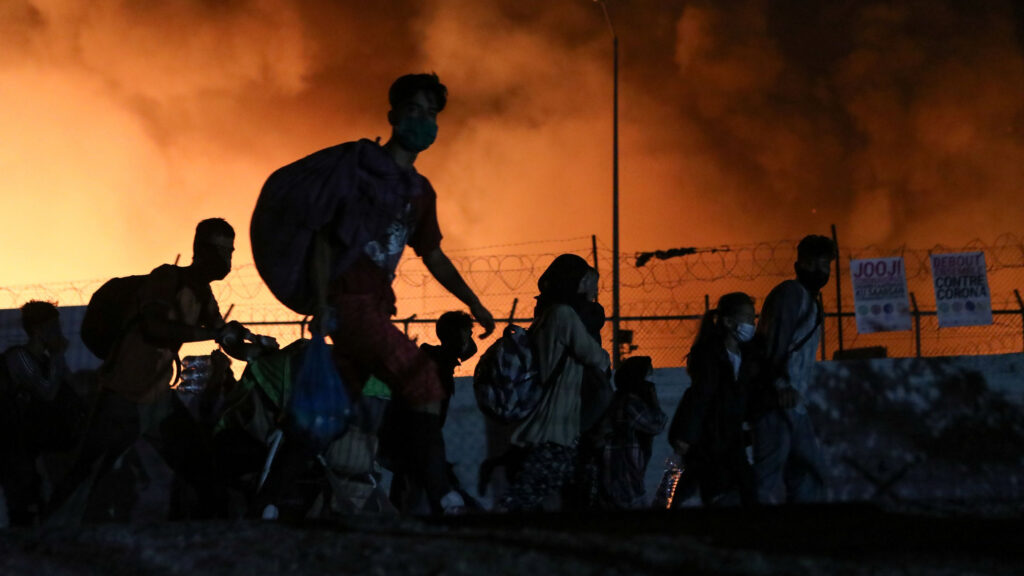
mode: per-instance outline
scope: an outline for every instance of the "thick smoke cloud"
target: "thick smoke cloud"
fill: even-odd
[[[611,40],[598,5],[580,0],[501,2],[441,0],[358,3],[256,0],[81,3],[73,0],[2,0],[0,4],[0,168],[2,172],[0,285],[138,273],[189,249],[193,223],[212,214],[226,217],[240,230],[239,261],[247,260],[246,224],[259,187],[273,168],[319,148],[358,137],[388,137],[385,94],[392,79],[409,71],[435,70],[451,89],[450,107],[442,114],[439,141],[417,164],[439,189],[441,218],[449,249],[596,234],[610,244]],[[621,134],[623,245],[626,250],[769,240],[825,230],[834,221],[849,244],[954,243],[1016,229],[1023,211],[1015,201],[1023,167],[1024,61],[1013,3],[734,1],[654,2],[608,1],[621,44]]]
[[[1024,109],[1020,96],[1024,74],[1017,17],[1010,3],[910,2],[793,2],[691,3],[678,22],[677,62],[690,118],[701,126],[699,147],[735,180],[734,198],[765,216],[755,228],[759,234],[770,234],[766,226],[793,228],[792,222],[837,222],[852,242],[925,245],[936,242],[961,242],[969,238],[1016,230],[1022,212],[1016,200],[1024,171],[1023,139],[1018,129]]]

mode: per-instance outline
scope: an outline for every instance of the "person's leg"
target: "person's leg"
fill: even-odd
[[[820,447],[810,417],[805,413],[791,413],[792,428],[790,457],[785,470],[785,482],[788,502],[815,502],[824,500],[825,496],[824,468]]]
[[[443,512],[442,500],[452,489],[447,474],[447,462],[446,449],[439,415],[421,411],[408,411],[402,428],[401,441],[406,448],[405,471],[409,474],[409,484],[424,491],[432,513],[439,514]]]
[[[780,502],[779,495],[782,488],[784,467],[789,457],[791,432],[784,413],[780,410],[773,410],[761,415],[753,425],[753,449],[754,461],[753,465],[758,503],[766,504],[776,504]]]
[[[438,375],[438,369],[433,360],[392,323],[379,297],[346,295],[335,299],[334,303],[338,314],[339,329],[330,335],[334,345],[333,353],[343,378],[357,382],[345,382],[350,389],[354,386],[360,388],[371,373],[386,383],[392,391],[394,397],[413,407],[440,402],[446,395]]]
[[[283,429],[283,435],[265,481],[256,494],[256,511],[265,519],[277,519],[279,514],[284,519],[300,519],[305,512],[305,496],[300,489],[299,481],[311,466],[319,452],[319,446],[304,433],[286,425]]]
[[[148,439],[175,474],[180,490],[195,492],[197,508],[193,510],[178,509],[173,511],[182,516],[201,518],[227,517],[227,487],[218,476],[214,461],[213,443],[209,431],[195,420],[181,401],[173,396],[169,413],[157,426],[159,435],[147,435]]]
[[[441,383],[436,363],[391,322],[383,302],[378,297],[345,295],[334,300],[340,328],[331,335],[335,345],[334,354],[343,378],[364,378],[370,373],[385,382],[393,392],[393,401],[403,403],[401,422],[396,422],[395,441],[409,458],[402,465],[412,481],[424,489],[433,511],[440,512],[441,500],[451,489],[446,476],[446,456],[440,418],[440,404],[446,394]]]
[[[140,435],[140,419],[137,405],[112,392],[100,392],[88,422],[82,443],[74,463],[56,487],[48,506],[48,513],[53,516],[81,486],[87,492],[83,497],[87,501],[91,486],[83,486],[95,472],[94,483],[107,473],[113,466],[117,459],[133,445]],[[75,518],[63,519],[68,521],[75,522]]]
[[[721,458],[704,455],[700,458],[693,458],[687,462],[693,462],[693,469],[698,480],[700,497],[703,506],[710,506],[717,505],[723,496],[730,491],[731,487],[727,482],[729,475]]]
[[[549,443],[545,443],[528,449],[521,468],[514,478],[503,501],[503,507],[511,512],[540,510],[545,499],[554,494],[558,494],[572,475],[575,453],[570,447]]]
[[[755,476],[752,466],[748,460],[745,446],[740,446],[732,453],[731,462],[732,463],[731,470],[734,484],[738,493],[740,504],[744,506],[753,506],[757,504],[757,493]]]
[[[37,432],[36,441],[41,452],[60,452],[73,450],[83,430],[85,414],[82,402],[75,392],[67,385],[61,385],[53,401],[45,404],[38,414]]]
[[[41,479],[36,469],[36,455],[32,453],[24,453],[15,458],[9,458],[0,464],[4,466],[2,484],[7,497],[9,521],[12,526],[28,526],[33,524],[38,516],[40,505],[40,487]]]

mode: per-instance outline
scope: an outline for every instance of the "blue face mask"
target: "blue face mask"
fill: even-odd
[[[746,343],[753,339],[756,330],[754,324],[745,323],[741,323],[736,325],[733,331],[733,334],[737,341],[741,343]]]
[[[438,130],[437,124],[431,119],[420,116],[405,116],[394,129],[394,134],[400,145],[407,150],[417,153],[427,149],[432,145],[436,138]]]

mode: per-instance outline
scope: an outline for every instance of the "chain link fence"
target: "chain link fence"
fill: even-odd
[[[1024,286],[1024,241],[1009,233],[990,242],[974,241],[963,246],[847,248],[840,243],[839,282],[841,297],[836,292],[836,276],[822,294],[826,314],[821,356],[830,359],[837,350],[882,346],[890,357],[996,354],[1024,351],[1024,308],[1016,291]],[[797,239],[759,243],[686,248],[655,253],[621,256],[621,322],[623,355],[648,355],[658,367],[681,366],[698,329],[702,315],[724,293],[742,290],[755,298],[758,308],[769,291],[780,282],[793,276]],[[504,245],[449,252],[449,257],[499,322],[499,329],[510,320],[528,326],[532,315],[538,277],[559,253],[576,253],[596,265],[601,274],[600,301],[611,315],[611,249],[592,237],[556,241]],[[901,255],[905,262],[909,290],[916,302],[915,330],[864,335],[857,333],[849,271],[850,259]],[[982,250],[986,255],[994,321],[989,327],[938,328],[930,266],[930,254]],[[225,280],[212,286],[224,313],[285,344],[303,335],[303,319],[280,305],[267,290],[252,264],[240,266]],[[394,322],[418,342],[435,342],[434,323],[443,312],[465,308],[432,278],[420,259],[408,256],[400,263],[394,283],[399,309]],[[0,288],[0,307],[15,308],[30,300],[45,300],[64,305],[83,305],[104,279],[85,281]],[[605,348],[611,348],[611,322],[603,332]],[[479,344],[482,350],[497,338],[497,333]],[[472,362],[459,370],[461,375],[471,374]]]
[[[1024,244],[1018,236],[1006,234],[992,242],[974,241],[962,246],[935,246],[931,248],[881,247],[847,248],[840,243],[838,271],[821,294],[825,311],[821,357],[832,358],[838,350],[884,346],[889,357],[980,355],[1024,352],[1024,304],[1019,295],[1024,283]],[[623,352],[653,356],[658,366],[680,365],[697,332],[702,314],[725,293],[742,290],[755,298],[758,308],[775,284],[792,277],[798,239],[768,243],[687,249],[692,252],[665,260],[653,259],[637,268],[637,258],[622,258],[622,302],[622,329],[631,331],[632,341]],[[900,256],[904,259],[909,293],[914,303],[914,330],[865,334],[857,333],[849,263],[853,259]],[[931,272],[931,254],[980,251],[985,253],[994,320],[990,326],[939,328]],[[610,293],[609,278],[603,278],[605,291]]]

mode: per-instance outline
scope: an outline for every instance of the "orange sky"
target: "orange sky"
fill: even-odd
[[[205,217],[224,216],[239,230],[238,263],[249,261],[248,219],[261,183],[275,167],[342,140],[388,135],[386,93],[391,79],[410,71],[436,71],[450,88],[449,108],[441,115],[439,140],[417,163],[438,189],[440,217],[448,249],[597,234],[610,245],[610,41],[599,7],[584,0],[500,2],[433,0],[370,3],[180,0],[161,2],[50,0],[2,0],[0,15],[0,286],[138,274],[189,250],[194,223]],[[827,230],[834,221],[848,244],[951,244],[1018,231],[1023,213],[1018,189],[1024,177],[1024,60],[1011,2],[988,2],[983,9],[931,1],[831,3],[793,8],[786,2],[652,2],[608,0],[622,43],[622,242],[625,251],[771,240]]]

